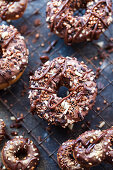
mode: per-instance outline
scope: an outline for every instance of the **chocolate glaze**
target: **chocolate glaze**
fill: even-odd
[[[111,17],[112,8],[111,1],[109,0],[98,0],[98,2],[93,1],[95,0],[89,1],[90,0],[85,1],[81,0],[77,1],[70,0],[66,0],[65,2],[62,0],[60,2],[56,0],[51,0],[47,5],[47,21],[51,30],[58,34],[61,38],[64,38],[64,41],[69,45],[71,45],[73,43],[85,41],[89,40],[98,39],[100,34],[104,31],[103,30],[107,29],[110,23],[111,23],[111,19],[109,20],[110,15]],[[81,17],[79,16],[73,16],[73,12],[79,9],[80,8],[86,9],[85,15]],[[87,5],[89,2],[93,2],[93,5],[91,5],[87,6]],[[96,23],[94,22],[94,18],[96,19]],[[61,4],[59,8],[59,3]],[[96,12],[99,10],[101,12]],[[83,34],[82,31],[85,31]],[[92,23],[90,22],[91,20],[92,22]],[[76,28],[80,27],[79,28],[79,29]],[[58,3],[58,7],[57,5]]]
[[[37,81],[44,77],[50,69],[52,64],[54,63],[51,62],[47,69],[46,69],[42,75],[37,78],[33,78],[32,76],[32,80]]]
[[[38,164],[39,158],[39,152],[38,148],[34,145],[32,141],[29,141],[31,140],[27,138],[23,138],[22,136],[18,136],[13,139],[7,142],[2,150],[2,158],[3,162],[7,169],[8,168],[10,170],[18,170],[23,169],[21,170],[33,169],[31,170],[35,169],[36,165]],[[20,150],[21,153],[22,151],[24,155],[25,153],[25,157],[20,159],[18,156]]]
[[[89,154],[92,148],[94,148],[95,145],[101,140],[102,140],[106,133],[107,132],[103,133],[99,136],[98,136],[96,140],[95,140],[90,144],[86,150],[86,154]],[[88,140],[88,142],[89,142],[89,141]]]
[[[18,31],[17,31],[12,35],[10,36],[12,37],[8,37],[10,38],[6,40],[8,41],[5,41],[2,45],[1,43],[2,48],[6,48],[9,44],[14,38],[16,35],[17,33],[18,35]]]
[[[79,87],[84,87],[80,85],[72,90],[74,91],[72,92],[67,96],[62,99],[56,104],[52,106],[50,106],[51,100],[52,102],[53,98],[52,96],[51,99],[48,104],[50,104],[48,105],[49,109],[54,109],[59,105],[65,100],[71,96]],[[79,94],[75,100],[80,100],[80,99],[84,93],[80,92],[82,94]]]
[[[31,86],[30,89],[35,90],[42,90],[52,93],[56,93],[54,91],[44,88],[38,87],[32,88]]]
[[[14,20],[20,18],[23,14],[26,8],[28,0],[13,0],[9,1],[7,0],[3,0],[5,1],[0,1],[0,16],[2,20]]]

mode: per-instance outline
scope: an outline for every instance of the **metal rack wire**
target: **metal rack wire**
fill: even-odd
[[[109,42],[111,37],[113,37],[113,23],[109,28],[99,39],[98,41],[94,41],[89,43],[85,43],[77,44],[71,47],[67,47],[62,39],[51,33],[47,27],[45,20],[45,12],[47,0],[30,0],[27,9],[23,17],[17,21],[13,21],[7,24],[12,24],[22,32],[24,28],[25,30],[24,35],[28,49],[29,48],[30,53],[29,58],[29,64],[24,74],[20,80],[10,88],[5,91],[0,91],[0,102],[5,109],[12,115],[16,117],[21,114],[25,115],[22,123],[23,127],[27,130],[28,135],[33,138],[37,146],[41,148],[41,152],[46,152],[45,160],[48,159],[52,167],[42,166],[42,169],[59,169],[57,163],[56,157],[59,146],[65,141],[70,138],[76,138],[80,134],[86,130],[94,128],[95,129],[101,128],[105,129],[111,127],[113,124],[113,89],[113,53],[110,53],[110,56],[104,59],[104,60],[98,56],[98,47],[97,42],[102,42],[106,44]],[[47,55],[50,57],[50,60],[61,55],[66,56],[77,57],[79,61],[83,60],[87,65],[95,71],[95,73],[99,66],[101,70],[99,72],[100,74],[97,80],[98,87],[98,95],[96,99],[96,104],[86,117],[84,121],[76,123],[72,132],[67,129],[63,129],[59,127],[52,126],[48,128],[47,122],[40,119],[36,116],[31,115],[30,110],[30,106],[28,96],[29,77],[29,73],[39,67],[40,67],[40,56],[45,54],[43,52],[49,45],[53,40],[57,40],[57,43]],[[113,169],[111,166],[102,164],[95,169]],[[36,27],[33,22],[37,19],[39,19],[41,23],[40,25]],[[40,36],[36,41],[35,36],[38,32]],[[101,127],[100,125],[103,121],[103,126]],[[40,164],[38,169],[41,169]]]

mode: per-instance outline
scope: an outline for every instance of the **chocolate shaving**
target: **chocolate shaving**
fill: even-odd
[[[54,41],[50,43],[50,44],[47,48],[47,49],[42,52],[44,53],[49,53],[54,46],[56,45],[57,41],[58,40],[54,40]]]

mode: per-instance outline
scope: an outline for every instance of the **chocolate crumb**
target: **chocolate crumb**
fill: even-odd
[[[39,14],[39,9],[36,9],[33,13],[33,15],[35,15]]]
[[[42,63],[44,63],[48,61],[49,59],[49,57],[47,56],[40,56],[40,59]]]
[[[16,119],[16,123],[17,123],[21,122],[24,118],[25,117],[20,117]]]
[[[28,28],[27,25],[22,25],[20,29],[20,33],[23,34],[25,34]]]
[[[104,85],[100,82],[97,83],[98,90],[100,90],[104,88]]]
[[[35,19],[34,22],[34,26],[36,26],[36,27],[40,25],[41,23],[40,24],[40,19]]]
[[[18,123],[14,123],[10,125],[10,128],[20,128],[22,125]]]
[[[12,136],[17,136],[19,134],[15,131],[14,131],[12,132],[11,133]]]
[[[96,74],[96,78],[98,78],[100,74],[100,70],[102,69],[98,68],[97,67]]]
[[[38,136],[38,141],[41,142],[42,141],[41,136]]]

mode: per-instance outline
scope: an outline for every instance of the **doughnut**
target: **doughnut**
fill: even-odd
[[[79,43],[85,41],[91,41],[94,39],[98,39],[101,33],[105,31],[108,27],[112,21],[112,1],[110,0],[76,0],[78,1],[70,0],[52,0],[47,3],[46,16],[46,20],[51,31],[53,32],[62,38],[63,38],[66,44],[71,45],[74,43]]]
[[[28,61],[28,51],[25,44],[24,37],[20,35],[20,34],[14,26],[10,25],[11,26],[1,25],[0,26],[0,90],[8,87],[15,83],[21,76],[23,73],[27,65]]]
[[[58,151],[57,156],[58,163],[61,169],[64,170],[72,170],[70,169],[74,170],[78,169],[79,170],[84,169],[73,157],[72,152],[75,142],[75,140],[69,140],[65,142],[60,146],[60,147]]]
[[[3,120],[1,118],[0,121],[0,143],[2,141],[5,135],[5,124]]]
[[[0,16],[2,20],[15,20],[20,18],[20,16],[21,18],[27,6],[28,0],[1,0],[0,3]]]
[[[80,135],[77,139],[69,140],[63,143],[58,150],[57,157],[58,163],[61,169],[76,169],[83,168],[90,169],[90,168],[99,164],[104,161],[104,162],[111,163],[113,166],[113,148],[112,150],[113,142],[113,127],[109,128],[111,129],[103,130],[104,131],[99,130],[95,130],[87,131]]]
[[[31,140],[22,136],[18,136],[13,139],[8,141],[5,145],[2,150],[2,155],[1,153],[3,163],[8,170],[25,170],[29,169],[30,170],[34,170],[39,161],[39,151],[37,147],[35,146]]]
[[[85,116],[95,103],[95,99],[97,94],[97,89],[95,81],[95,77],[94,72],[85,65],[83,61],[79,62],[76,58],[66,57],[60,57],[56,58],[51,61],[47,61],[42,67],[35,71],[34,75],[30,76],[30,88],[29,95],[31,107],[31,112],[48,121],[49,124],[59,125],[63,127],[64,128],[76,122],[83,120]],[[58,92],[61,87],[66,87],[68,90],[65,96],[59,97]]]

